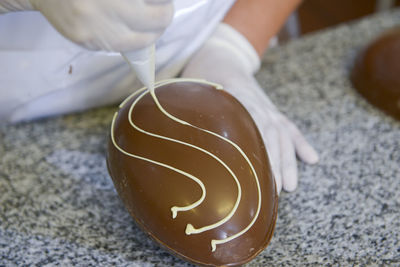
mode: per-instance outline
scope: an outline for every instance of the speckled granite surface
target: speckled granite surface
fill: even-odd
[[[278,219],[275,234],[269,247],[247,266],[302,266],[306,265],[359,266],[369,265],[400,266],[400,124],[372,107],[355,93],[347,79],[350,63],[357,50],[382,30],[400,23],[400,9],[313,35],[269,52],[257,77],[275,103],[292,119],[296,122],[320,153],[321,159],[319,165],[309,166],[299,163],[300,184],[297,192],[281,194]],[[11,266],[35,265],[46,266],[58,265],[97,266],[102,265],[137,266],[189,266],[186,263],[172,256],[160,248],[136,227],[120,201],[107,174],[104,155],[107,135],[114,108],[105,108],[79,114],[11,126],[0,125],[0,265]]]

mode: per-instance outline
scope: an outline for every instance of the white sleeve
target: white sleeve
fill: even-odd
[[[0,16],[0,121],[18,121],[73,112],[104,105],[118,103],[135,90],[141,87],[141,84],[118,53],[95,52],[86,50],[76,45],[65,38],[56,31],[38,11],[8,13]],[[171,25],[157,42],[156,63],[156,79],[170,78],[177,75],[191,55],[199,48],[213,31],[235,0],[218,1],[212,0],[174,0],[175,12],[174,19]]]
[[[40,117],[67,113],[118,102],[129,94],[135,87],[139,87],[128,66],[118,53],[95,52],[86,50],[67,40],[56,31],[52,27],[38,12],[16,12],[0,16],[0,120],[14,121],[27,120]]]

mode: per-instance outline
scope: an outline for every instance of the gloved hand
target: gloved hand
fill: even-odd
[[[271,167],[275,177],[278,193],[283,189],[287,191],[292,191],[296,189],[298,181],[296,155],[305,162],[312,164],[318,162],[318,156],[315,150],[310,146],[297,127],[282,114],[270,100],[260,87],[253,75],[258,69],[260,65],[260,60],[255,50],[243,35],[227,24],[220,24],[216,31],[202,47],[190,60],[184,69],[181,77],[192,78],[201,78],[223,85],[224,89],[237,98],[247,109],[261,132],[270,159]]]
[[[172,0],[0,0],[0,13],[12,11],[35,10],[40,11],[55,28],[63,35],[74,42],[91,50],[102,50],[123,52],[135,50],[145,47],[155,42],[172,20],[173,16],[173,7]]]

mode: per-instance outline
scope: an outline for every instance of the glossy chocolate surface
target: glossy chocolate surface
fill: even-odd
[[[400,28],[396,28],[383,33],[380,37],[367,46],[357,57],[351,76],[352,83],[359,93],[367,99],[370,103],[384,111],[395,118],[400,120]]]
[[[208,84],[197,82],[180,81],[161,85],[155,89],[157,99],[166,112],[183,121],[179,122],[169,117],[158,108],[147,90],[131,97],[122,104],[113,121],[108,149],[107,164],[116,189],[128,210],[140,227],[158,242],[175,254],[191,262],[202,265],[238,265],[248,262],[265,248],[272,236],[277,214],[278,197],[264,145],[259,132],[249,114],[239,102],[226,92]],[[198,233],[185,234],[188,224],[205,231]],[[174,216],[171,207],[187,207],[187,210],[178,210]],[[215,242],[213,252],[212,240],[224,240]]]

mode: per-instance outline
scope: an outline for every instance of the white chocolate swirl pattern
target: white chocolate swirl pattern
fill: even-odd
[[[217,228],[229,221],[236,212],[241,201],[242,189],[239,180],[233,171],[229,168],[227,164],[214,154],[202,148],[186,142],[157,134],[147,131],[137,126],[134,122],[134,108],[146,94],[150,93],[159,110],[168,118],[180,124],[188,126],[200,131],[218,138],[235,148],[245,160],[250,167],[257,189],[257,208],[255,213],[249,224],[241,230],[236,233],[225,238],[211,240],[211,250],[215,251],[218,245],[228,242],[239,237],[251,229],[258,217],[261,209],[261,191],[259,179],[252,163],[249,158],[239,146],[227,138],[206,129],[198,127],[176,117],[166,111],[159,102],[155,94],[156,88],[170,83],[181,82],[196,82],[211,85],[216,89],[222,89],[222,87],[216,84],[207,82],[203,80],[191,79],[172,79],[157,83],[152,91],[145,88],[139,90],[127,98],[120,106],[120,108],[124,107],[132,98],[137,97],[132,103],[129,108],[128,117],[129,122],[133,129],[150,136],[183,145],[199,151],[211,157],[226,169],[232,177],[236,184],[237,188],[237,197],[234,205],[228,214],[223,218],[215,223],[196,228],[190,223],[187,224],[185,232],[187,235],[196,234],[200,234],[206,231]],[[202,204],[206,196],[206,189],[204,183],[197,177],[184,171],[167,164],[127,152],[118,145],[114,137],[114,128],[115,122],[118,112],[114,116],[111,126],[111,139],[114,146],[122,153],[128,156],[148,162],[169,169],[187,177],[197,183],[202,191],[201,197],[197,201],[186,206],[181,207],[175,206],[171,207],[172,217],[175,219],[178,213],[190,210]]]

